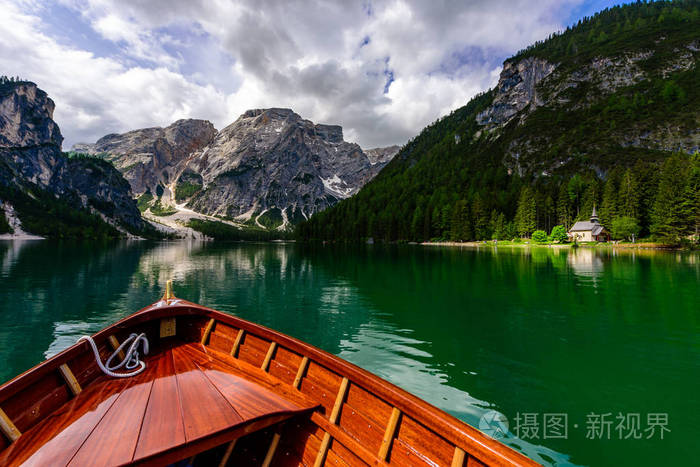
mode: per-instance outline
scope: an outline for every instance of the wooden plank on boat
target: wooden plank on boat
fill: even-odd
[[[130,378],[130,385],[119,393],[118,397],[94,428],[68,465],[73,466],[96,465],[119,465],[131,462],[138,442],[140,432],[152,387],[154,375],[158,365],[157,360],[163,358],[161,354],[147,362],[146,370],[139,374]]]
[[[118,349],[120,344],[117,339],[114,335],[110,335],[112,336],[109,336],[108,340],[115,351]],[[126,358],[125,354],[123,350],[120,350],[118,356],[119,354],[119,358],[123,361]]]
[[[271,463],[275,453],[280,440],[280,434],[276,432],[273,436],[271,443],[266,454],[266,456],[263,462],[262,467],[269,467]]]
[[[286,401],[300,407],[311,408],[319,405],[316,401],[284,384],[280,384],[279,380],[259,368],[212,349],[206,349],[205,353],[201,347],[189,344],[179,347],[188,354],[194,363],[204,370],[212,370],[205,373],[215,385],[220,384],[227,391],[236,389],[235,382],[239,386],[246,386],[246,383],[255,384],[254,389],[260,393],[251,397],[259,398],[265,391],[259,392],[258,388],[266,389],[274,393],[274,397],[281,397]],[[232,379],[230,376],[237,377]]]
[[[0,407],[0,428],[8,440],[12,442],[16,441],[21,435],[21,433],[16,427],[12,421]]]
[[[215,319],[212,318],[208,323],[205,329],[200,342],[202,345],[206,345],[210,334],[215,323]]]
[[[317,412],[314,412],[311,416],[311,421],[327,433],[336,441],[346,447],[366,463],[370,465],[381,464],[374,453],[371,452],[359,442],[350,436],[337,425],[329,423],[327,419]]]
[[[237,440],[238,439],[234,439],[234,440],[230,442],[219,464],[219,467],[225,467],[235,447]]]
[[[237,335],[234,343],[230,353],[231,356],[236,357],[237,352],[239,348],[243,337],[245,333],[244,329],[240,329]]]
[[[189,347],[186,352],[202,373],[228,402],[231,406],[244,420],[253,419],[275,413],[295,412],[313,407],[313,402],[297,403],[259,384],[251,378],[232,371],[223,364],[211,360],[207,361],[194,355]],[[270,381],[269,386],[275,384]]]
[[[130,383],[122,379],[107,379],[90,385],[79,396],[72,399],[55,411],[52,416],[27,431],[9,447],[0,454],[0,465],[10,464],[10,460],[15,464],[48,465],[66,465],[83,444],[94,428],[117,399],[120,391]]]
[[[455,444],[448,442],[438,434],[426,428],[422,421],[406,415],[402,415],[394,441],[394,445],[398,442],[402,443],[410,450],[414,450],[419,453],[427,463],[441,465],[451,465],[454,455]],[[393,461],[393,446],[391,452],[391,457]]]
[[[464,450],[457,446],[455,446],[454,456],[453,457],[451,466],[454,467],[461,467],[464,465],[465,455],[466,454]]]
[[[336,423],[343,401],[345,397],[349,381],[347,378],[343,378],[340,385],[335,401],[334,405],[329,418],[329,423],[334,424]],[[323,440],[315,461],[314,467],[319,467],[323,464],[330,441],[330,434],[326,431],[324,434]]]
[[[277,343],[275,342],[271,342],[271,343],[268,350],[262,365],[261,364],[261,368],[265,371],[267,371],[271,360],[275,350]]]
[[[400,410],[394,407],[391,414],[389,421],[387,425],[383,439],[380,448],[378,456],[380,460],[386,460],[391,444],[395,434],[398,421],[401,413]]]
[[[177,376],[177,380],[184,424],[185,435],[187,442],[203,437],[243,421],[242,417],[235,411],[224,397],[213,385],[186,353],[180,348],[174,348],[173,353],[174,365]]]
[[[309,360],[307,356],[304,356],[299,366],[299,368],[294,381],[293,383],[293,387],[295,388],[299,388],[300,383],[304,373],[305,372],[308,365]]]
[[[75,377],[73,373],[70,369],[67,364],[63,364],[59,366],[59,371],[69,387],[73,395],[76,396],[83,390]]]
[[[160,328],[159,337],[162,338],[171,337],[176,335],[176,317],[169,317],[167,318],[161,318],[160,323]]]
[[[142,426],[134,456],[135,461],[159,452],[173,446],[186,443],[185,437],[182,412],[174,366],[172,351],[166,349],[155,370],[155,378],[144,416]]]

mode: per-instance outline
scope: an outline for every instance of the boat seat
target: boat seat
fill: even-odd
[[[77,395],[36,425],[25,432],[0,455],[0,465],[118,465],[153,460],[161,463],[165,460],[175,461],[222,444],[254,431],[260,430],[299,414],[309,412],[318,406],[305,396],[261,370],[198,344],[182,344],[148,358],[146,370],[135,377],[119,379],[100,376]]]

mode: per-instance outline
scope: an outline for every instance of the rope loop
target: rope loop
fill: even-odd
[[[97,346],[91,336],[83,336],[77,340],[79,342],[84,340],[89,343],[92,348],[98,366],[103,372],[109,376],[117,378],[131,377],[136,375],[145,370],[146,366],[145,362],[141,361],[138,349],[139,344],[142,344],[143,355],[147,355],[149,351],[149,343],[145,333],[138,334],[133,333],[126,339],[125,339],[107,360],[105,364],[102,363],[100,355]],[[125,354],[125,358],[118,364],[112,366],[112,360],[128,345],[129,347]],[[115,372],[123,367],[127,370],[133,370],[126,372]]]

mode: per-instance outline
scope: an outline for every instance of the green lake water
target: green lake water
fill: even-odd
[[[74,343],[79,336],[92,333],[160,298],[166,279],[174,278],[175,295],[263,324],[327,350],[369,370],[477,427],[485,414],[493,410],[507,419],[510,427],[503,441],[546,465],[675,465],[695,463],[700,452],[700,254],[669,252],[619,252],[584,249],[466,249],[410,246],[338,248],[274,244],[216,244],[127,242],[117,244],[30,242],[0,242],[0,380],[4,381]],[[483,429],[504,425],[482,424]]]

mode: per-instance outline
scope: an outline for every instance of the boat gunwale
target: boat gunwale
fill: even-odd
[[[310,359],[347,378],[351,382],[397,408],[452,444],[464,450],[469,456],[492,465],[520,465],[531,466],[540,464],[501,442],[491,437],[422,399],[404,390],[390,382],[362,368],[303,341],[256,323],[201,305],[181,299],[172,299],[167,301],[161,300],[138,311],[95,333],[93,337],[98,345],[106,343],[109,336],[137,325],[161,318],[183,316],[206,316],[277,343]],[[82,340],[26,371],[0,386],[0,404],[43,377],[50,371],[57,370],[61,364],[78,356],[81,352],[90,350],[87,342]]]

